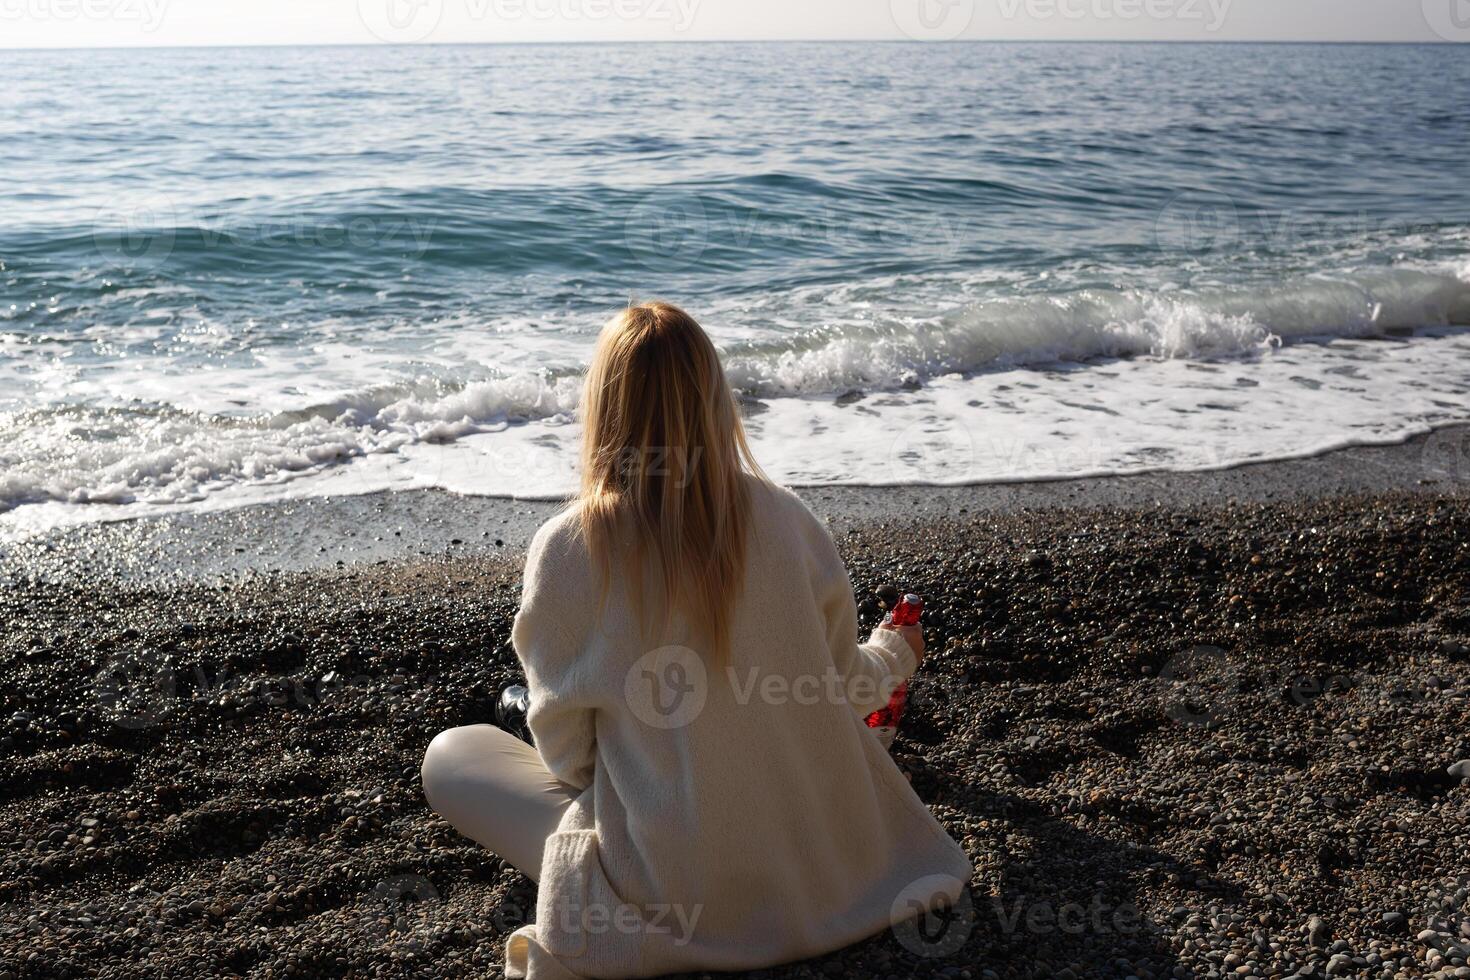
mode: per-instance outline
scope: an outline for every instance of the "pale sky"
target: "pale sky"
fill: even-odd
[[[243,44],[448,43],[649,40],[840,39],[945,40],[951,39],[1164,40],[1470,41],[1470,0],[0,0],[0,48]]]

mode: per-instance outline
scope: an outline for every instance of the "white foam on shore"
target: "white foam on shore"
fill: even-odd
[[[877,324],[809,334],[773,345],[731,350],[725,360],[733,385],[760,396],[802,395],[860,387],[896,387],[905,379],[917,380],[993,367],[1120,357],[1192,358],[1253,351],[1294,339],[1322,336],[1361,336],[1431,325],[1470,324],[1470,288],[1464,279],[1445,273],[1402,269],[1331,278],[1316,277],[1273,289],[1078,291],[1051,295],[993,299],[972,304],[932,322]]]
[[[908,322],[849,303],[828,329],[806,332],[751,328],[725,334],[727,370],[754,410],[748,423],[759,454],[772,475],[786,482],[870,484],[961,483],[1216,467],[1314,453],[1344,445],[1399,441],[1435,425],[1470,418],[1470,333],[1445,324],[1470,324],[1470,275],[1403,269],[1308,280],[1271,290],[1078,291],[1046,296],[988,298],[929,321]],[[0,535],[25,536],[59,525],[183,509],[217,508],[293,496],[436,486],[468,494],[556,497],[574,485],[577,372],[509,372],[460,384],[433,378],[386,380],[318,398],[283,384],[281,364],[269,364],[272,390],[297,393],[261,399],[283,407],[261,414],[228,415],[170,405],[84,404],[106,383],[85,379],[69,388],[65,402],[0,414]],[[332,378],[352,378],[353,350],[336,351]],[[239,388],[248,378],[213,379],[220,392]],[[1413,338],[1385,336],[1425,326]]]

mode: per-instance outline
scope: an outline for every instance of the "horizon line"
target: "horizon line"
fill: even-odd
[[[1440,39],[1404,40],[1337,40],[1228,38],[1224,39],[1094,38],[960,38],[944,40],[901,38],[803,38],[639,39],[394,42],[368,41],[274,42],[247,43],[60,46],[0,46],[3,52],[241,50],[287,48],[396,48],[631,45],[768,44],[895,44],[928,46],[972,44],[1178,45],[1183,46],[1269,45],[1334,46],[1461,46],[1467,43]]]

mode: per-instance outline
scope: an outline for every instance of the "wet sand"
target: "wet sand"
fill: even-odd
[[[522,552],[537,527],[560,506],[557,502],[459,496],[438,490],[296,500],[196,515],[180,514],[84,526],[17,543],[0,540],[0,584],[17,577],[63,582],[84,576],[136,583],[174,582],[266,571],[299,571],[441,556],[498,558]],[[802,487],[802,495],[819,515],[840,529],[889,520],[942,520],[972,514],[1006,514],[1029,509],[1154,508],[1310,499],[1399,491],[1432,494],[1460,494],[1470,485],[1470,426],[1456,424],[1396,445],[1351,448],[1307,458],[1188,473],[1160,472],[1107,478],[933,487]]]

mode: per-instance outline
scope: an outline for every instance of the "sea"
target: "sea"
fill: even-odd
[[[19,540],[73,524],[319,496],[438,487],[459,494],[555,499],[575,487],[579,384],[599,327],[628,302],[659,298],[685,306],[715,337],[763,468],[786,484],[936,485],[1218,468],[1406,439],[1470,415],[1470,46],[913,43],[686,43],[680,44],[296,47],[4,52],[0,66],[0,470],[0,535]]]

